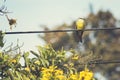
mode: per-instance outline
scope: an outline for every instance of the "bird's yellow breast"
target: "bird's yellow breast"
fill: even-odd
[[[76,26],[77,30],[81,30],[84,29],[85,23],[86,22],[82,19],[78,19],[76,22]]]

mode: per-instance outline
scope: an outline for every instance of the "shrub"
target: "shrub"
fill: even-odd
[[[34,52],[35,51],[25,52],[22,56],[21,54],[17,54],[14,56],[12,56],[8,54],[0,52],[0,78],[3,80],[92,80],[93,78],[93,72],[89,71],[89,70],[86,66],[85,70],[79,72],[75,67],[73,62],[69,63],[71,64],[67,63],[67,59],[65,55],[67,53],[63,49],[59,51],[55,51],[52,47],[51,45],[48,45],[44,47],[38,46],[38,53]],[[25,62],[25,65],[21,65],[20,60],[20,58],[23,58]],[[71,56],[71,59],[75,60],[78,59],[78,55],[77,57],[75,53],[72,58]],[[32,54],[36,57],[33,58],[30,58],[29,55]]]

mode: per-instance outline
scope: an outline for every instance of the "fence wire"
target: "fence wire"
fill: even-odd
[[[79,30],[74,29],[68,30],[55,30],[41,31],[25,31],[11,32],[3,32],[3,34],[27,34],[40,33],[47,33],[60,32],[68,32],[81,31],[94,31],[107,30],[120,30],[120,28],[91,28],[93,29],[89,29]]]
[[[119,63],[120,65],[120,60],[102,60],[98,61],[91,61],[87,63],[89,64],[106,64]]]

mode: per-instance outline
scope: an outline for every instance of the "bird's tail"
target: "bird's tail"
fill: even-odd
[[[82,39],[83,31],[77,31],[76,34],[77,32],[78,40],[82,43],[83,42]]]

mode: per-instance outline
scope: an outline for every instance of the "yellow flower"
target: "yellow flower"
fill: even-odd
[[[77,74],[70,74],[69,80],[78,80],[78,78]]]
[[[27,71],[30,72],[30,68],[29,67],[27,67],[25,68],[23,69]]]
[[[93,72],[89,71],[90,70],[86,68],[85,70],[80,72],[80,80],[84,79],[85,80],[92,80],[93,78]]]
[[[79,56],[77,55],[75,55],[71,58],[74,60],[78,60]]]
[[[50,66],[48,70],[49,72],[53,72],[57,67],[58,66]]]
[[[14,63],[18,62],[14,59],[10,60],[10,62]]]
[[[49,77],[53,75],[52,74],[48,72],[49,73],[43,73],[43,76],[41,77],[51,78]]]
[[[42,79],[40,80],[49,80],[52,75],[52,73],[48,71],[50,70],[46,68],[42,68]]]
[[[59,75],[55,76],[56,79],[54,80],[58,79],[56,80],[66,80],[66,77],[63,75]]]
[[[39,80],[49,80],[49,78],[44,77]]]
[[[47,68],[42,67],[42,71],[46,69]]]
[[[64,64],[63,66],[68,67],[68,64]]]
[[[40,61],[38,60],[37,59],[34,63],[38,65],[40,65]]]
[[[49,66],[49,69],[56,69],[58,67],[56,66]]]
[[[42,73],[48,73],[49,71],[49,69],[42,67]]]
[[[55,70],[55,75],[63,75],[63,71],[61,70]]]

